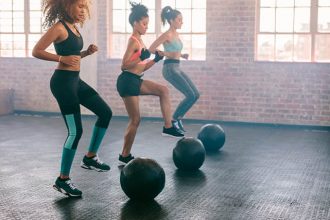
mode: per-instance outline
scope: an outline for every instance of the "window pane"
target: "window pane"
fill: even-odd
[[[31,0],[29,1],[30,3],[30,10],[38,10],[39,11],[40,9],[40,12],[42,7],[41,0]]]
[[[124,10],[113,10],[113,32],[125,32],[125,23],[127,23],[122,21],[126,21],[125,12]]]
[[[191,42],[192,44],[191,39],[192,41],[191,36],[193,35],[189,34],[181,34],[180,36],[181,42],[182,40],[183,46],[182,53],[188,53],[190,57],[189,58],[189,59],[193,58],[190,56],[192,56],[191,52],[190,48],[191,50]]]
[[[24,50],[14,50],[13,52],[13,56],[16,57],[26,57],[25,53],[27,52]]]
[[[0,36],[1,44],[0,44],[1,46],[1,50],[12,50],[13,48],[13,35],[11,34],[2,34]]]
[[[111,44],[111,57],[114,58],[122,58],[125,52],[127,45],[127,39],[129,35],[123,34],[113,34],[112,37],[110,44]]]
[[[41,32],[42,21],[41,20],[42,16],[41,11],[31,11],[30,14],[30,32],[39,33]]]
[[[260,6],[263,7],[275,7],[275,4],[276,0],[260,0]]]
[[[276,38],[276,60],[281,61],[292,61],[293,59],[293,35],[277,35]]]
[[[294,5],[294,0],[277,0],[277,7],[293,7]]]
[[[162,0],[161,3],[161,7],[164,8],[166,6],[172,6],[170,7],[175,8],[175,0]]]
[[[125,4],[126,2],[122,0],[113,0],[113,9],[125,9]]]
[[[131,24],[129,22],[129,18],[130,10],[126,10],[125,20],[126,24],[126,31],[127,33],[131,33],[133,30]]]
[[[320,0],[318,1],[319,5],[320,6],[330,6],[330,1],[328,0]]]
[[[190,59],[199,60],[205,60],[206,54],[205,55],[206,41],[206,35],[192,35],[192,55],[191,53]]]
[[[293,8],[278,8],[276,12],[276,32],[293,32]]]
[[[13,55],[13,51],[11,50],[0,50],[0,56],[3,57],[12,57]]]
[[[191,9],[192,3],[191,5],[191,0],[176,0],[176,8],[181,9]]]
[[[310,7],[311,5],[311,0],[295,0],[295,6],[299,6],[297,7],[302,6],[306,6]]]
[[[330,62],[330,49],[329,51],[330,45],[330,35],[328,34],[323,34],[321,35],[317,35],[315,41],[316,39],[315,52],[315,57],[316,61]]]
[[[311,59],[311,39],[310,35],[295,35],[294,38],[294,60],[297,61],[310,61]]]
[[[14,0],[13,3],[13,9],[16,10],[24,10],[24,0]]]
[[[182,29],[177,31],[182,32],[188,33],[186,32],[191,32],[192,28],[191,30],[191,10],[183,9],[181,11],[183,19],[183,24],[181,28]]]
[[[330,32],[330,6],[328,9],[328,7],[326,8],[319,8],[318,17],[318,31],[321,32]]]
[[[7,12],[1,11],[0,15],[0,19],[12,19],[12,12]]]
[[[260,35],[262,34],[258,35],[258,45],[257,60],[261,60],[268,61],[274,60],[274,35]]]
[[[155,33],[155,10],[149,10],[149,20],[147,33]]]
[[[146,6],[149,10],[151,9],[155,9],[155,0],[142,0],[142,4]]]
[[[294,31],[297,32],[310,32],[310,9],[308,8],[295,8],[295,18]]]
[[[41,27],[41,18],[37,19],[32,19],[31,17],[30,22],[30,32],[33,33],[40,33],[42,32]]]
[[[260,11],[260,32],[274,32],[275,30],[275,8],[261,8]]]
[[[24,13],[23,11],[21,12],[13,12],[13,31],[16,32],[24,32]]]
[[[206,10],[204,9],[193,9],[192,12],[192,31],[195,32],[206,32]]]
[[[0,19],[0,32],[12,32],[12,19]]]
[[[32,50],[35,45],[41,37],[41,34],[29,34],[28,37],[28,49],[31,50]]]
[[[6,11],[11,11],[12,9],[12,4],[13,4],[12,0],[1,0],[0,2],[0,6],[1,10]]]
[[[25,34],[15,34],[14,37],[14,50],[25,50]]]
[[[30,11],[30,18],[35,18],[40,19],[40,22],[42,17],[42,12],[40,11]]]
[[[192,0],[192,8],[206,9],[206,0]]]
[[[25,34],[15,34],[14,37],[14,57],[25,57]]]

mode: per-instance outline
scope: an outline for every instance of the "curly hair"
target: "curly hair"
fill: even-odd
[[[181,12],[169,6],[167,6],[163,8],[161,12],[161,19],[164,26],[167,20],[168,24],[171,24],[170,21],[175,19],[177,16],[181,14]]]
[[[131,6],[132,6],[130,15],[129,16],[129,22],[133,28],[133,26],[134,22],[138,22],[139,21],[144,17],[149,17],[148,14],[148,8],[140,3],[130,2]]]
[[[43,27],[47,28],[51,26],[59,20],[64,20],[73,23],[74,21],[70,14],[70,10],[73,5],[79,1],[80,0],[43,0],[42,3],[42,7],[45,18],[43,23]],[[86,0],[87,4],[86,10],[88,18],[90,17],[89,4],[90,6],[90,0]],[[83,25],[83,21],[79,24]]]

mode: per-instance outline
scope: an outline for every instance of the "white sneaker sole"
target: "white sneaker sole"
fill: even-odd
[[[182,138],[185,136],[175,136],[168,134],[164,133],[160,134],[164,137],[168,137],[177,138]]]
[[[98,172],[107,172],[111,169],[107,170],[103,170],[99,168],[97,168],[93,166],[88,166],[82,162],[81,163],[81,167],[85,169],[92,170],[94,170]]]
[[[55,185],[53,185],[53,188],[57,191],[67,196],[72,197],[80,197],[83,195],[77,195],[71,194],[67,192],[66,191],[61,189],[62,188],[59,188]]]
[[[125,166],[127,163],[120,161],[118,161],[118,165],[121,166]]]

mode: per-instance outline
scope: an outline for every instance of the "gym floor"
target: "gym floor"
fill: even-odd
[[[330,129],[293,126],[260,125],[231,123],[219,123],[226,131],[226,143],[218,153],[207,154],[203,165],[199,171],[190,173],[177,170],[172,160],[172,151],[177,139],[161,136],[162,121],[142,120],[132,152],[137,157],[146,157],[155,159],[165,170],[166,182],[163,190],[151,203],[138,203],[130,201],[121,189],[119,179],[118,155],[121,150],[127,119],[113,118],[99,154],[100,158],[111,165],[110,172],[100,173],[79,168],[80,162],[87,148],[95,118],[83,117],[84,133],[78,147],[71,173],[72,180],[83,192],[83,197],[79,199],[71,199],[54,190],[52,186],[58,174],[63,143],[66,137],[66,131],[62,118],[58,116],[20,115],[0,116],[0,219],[135,219],[175,219],[212,220],[241,219],[294,219],[298,220],[309,219],[330,219]],[[191,121],[184,124],[188,131],[187,136],[196,136],[202,124]]]

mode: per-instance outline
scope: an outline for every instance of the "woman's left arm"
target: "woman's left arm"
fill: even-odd
[[[80,56],[81,54],[81,58],[83,58],[87,56],[91,55],[96,52],[98,51],[98,47],[96,45],[93,44],[89,45],[89,46],[87,50],[81,51]]]

